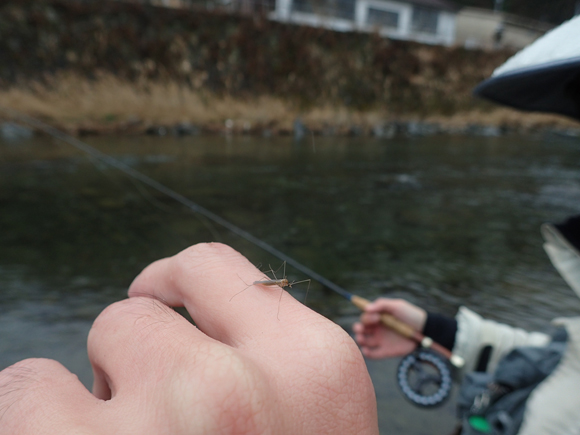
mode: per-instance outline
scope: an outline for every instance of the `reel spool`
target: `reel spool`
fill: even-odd
[[[450,365],[446,359],[433,351],[423,349],[419,349],[403,358],[400,363],[397,372],[397,378],[398,384],[405,398],[415,405],[421,407],[427,408],[436,407],[444,403],[450,395],[452,387],[452,379]]]

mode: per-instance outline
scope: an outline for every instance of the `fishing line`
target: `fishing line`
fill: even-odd
[[[0,105],[0,109],[26,124],[35,128],[82,151],[93,158],[109,166],[117,169],[133,179],[137,180],[171,198],[188,208],[192,211],[227,229],[233,233],[255,245],[295,268],[324,286],[350,300],[350,293],[340,287],[314,271],[265,242],[184,196],[159,182],[116,159],[100,151],[86,143],[47,124],[37,119]]]
[[[383,324],[403,336],[420,344],[424,348],[405,357],[400,364],[397,377],[399,386],[405,397],[418,406],[429,407],[438,406],[448,398],[451,390],[451,372],[448,366],[463,367],[463,360],[450,351],[391,315],[383,313],[379,315]],[[265,242],[159,182],[80,140],[34,118],[0,105],[0,109],[17,119],[55,138],[71,145],[95,159],[119,170],[131,178],[148,186],[173,199],[196,213],[225,228],[295,268],[334,292],[342,296],[363,311],[370,301],[358,296],[354,295]],[[424,368],[434,368],[437,373],[433,377]],[[267,282],[280,285],[279,280]],[[436,352],[432,354],[423,349],[430,349]]]

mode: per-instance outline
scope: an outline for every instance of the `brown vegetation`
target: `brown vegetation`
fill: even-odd
[[[520,116],[517,112],[502,110],[472,97],[471,90],[512,53],[475,51],[384,39],[372,34],[335,32],[236,16],[195,12],[116,2],[84,3],[60,0],[6,0],[0,7],[0,104],[40,117],[74,132],[142,131],[150,125],[167,125],[186,122],[214,130],[222,130],[226,119],[238,131],[289,131],[295,118],[300,117],[306,125],[320,132],[335,133],[346,131],[353,125],[368,129],[379,122],[415,119],[433,120],[439,123],[466,123],[527,126],[523,124],[572,124],[560,118]]]
[[[260,96],[249,98],[238,98],[227,95],[221,96],[180,85],[174,82],[148,82],[146,86],[133,84],[109,74],[102,74],[90,81],[74,73],[60,73],[50,79],[50,85],[42,85],[37,82],[23,86],[12,86],[0,91],[0,105],[40,118],[73,133],[140,133],[153,125],[171,126],[181,122],[201,126],[205,131],[224,132],[226,120],[230,120],[230,130],[237,133],[260,134],[267,130],[273,134],[291,132],[294,120],[298,118],[317,134],[346,134],[353,125],[369,132],[378,123],[419,119],[452,128],[473,124],[514,127],[526,131],[540,127],[570,127],[578,124],[561,117],[536,114],[526,114],[503,108],[488,110],[475,109],[454,114],[422,116],[410,113],[400,113],[383,109],[361,110],[327,104],[304,109],[280,97]]]

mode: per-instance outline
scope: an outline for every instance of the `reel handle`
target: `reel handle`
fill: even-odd
[[[381,322],[388,328],[393,330],[401,335],[418,343],[425,348],[429,348],[437,352],[449,360],[454,366],[459,368],[463,366],[464,362],[462,358],[456,355],[453,355],[450,350],[435,342],[430,338],[417,331],[412,327],[391,315],[384,313],[380,315]],[[352,295],[350,300],[355,306],[364,311],[364,310],[371,302],[368,300],[359,296]]]

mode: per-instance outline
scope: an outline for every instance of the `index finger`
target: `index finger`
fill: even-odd
[[[360,318],[360,322],[364,325],[374,325],[381,324],[381,321],[380,314],[376,312],[366,312],[366,311],[361,314]]]
[[[399,300],[381,297],[373,301],[365,307],[365,312],[372,313],[391,313],[396,310],[397,305],[399,302]]]
[[[129,290],[129,296],[150,296],[161,300],[171,306],[185,306],[197,326],[209,336],[224,343],[237,346],[250,342],[257,337],[288,338],[290,328],[303,328],[310,323],[324,318],[307,308],[286,293],[280,296],[282,290],[279,286],[267,287],[260,285],[251,285],[254,281],[263,279],[264,275],[243,256],[228,246],[217,243],[195,245],[172,257],[160,260],[147,267],[133,282]]]

